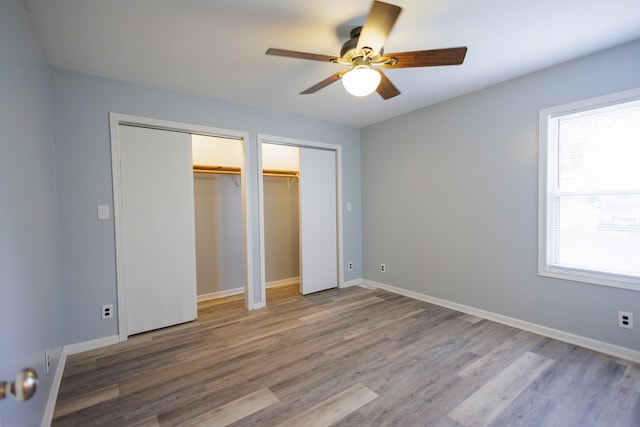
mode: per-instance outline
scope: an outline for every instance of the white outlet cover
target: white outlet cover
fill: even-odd
[[[109,304],[107,305],[102,305],[102,307],[101,318],[104,320],[113,318],[113,304]]]
[[[634,329],[633,322],[633,313],[629,312],[618,311],[618,326],[622,328],[630,329]],[[623,324],[623,316],[627,316],[626,317],[627,324]]]
[[[98,219],[101,220],[106,220],[110,218],[110,214],[109,207],[108,205],[98,205],[97,207]]]

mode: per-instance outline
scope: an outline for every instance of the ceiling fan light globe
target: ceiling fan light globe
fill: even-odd
[[[342,82],[347,92],[354,96],[362,97],[373,93],[377,88],[381,80],[381,75],[377,71],[370,68],[354,68],[346,73],[342,78]]]

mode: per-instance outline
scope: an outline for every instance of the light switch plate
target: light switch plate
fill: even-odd
[[[98,205],[97,208],[98,215],[98,219],[102,220],[106,220],[110,218],[109,206],[107,205]]]
[[[351,212],[352,210],[352,204],[351,202],[347,202],[346,209],[347,207],[347,212]]]

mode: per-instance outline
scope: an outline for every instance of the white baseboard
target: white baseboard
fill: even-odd
[[[635,350],[596,340],[589,338],[510,317],[472,307],[442,299],[407,290],[393,286],[369,280],[364,280],[364,284],[370,286],[386,290],[398,294],[455,310],[517,328],[523,330],[592,350],[637,363],[640,363],[640,351]]]
[[[47,401],[41,424],[41,427],[48,427],[51,425],[61,383],[67,356],[63,349],[61,349],[55,369],[54,378],[53,376],[52,384]]]
[[[197,296],[197,302],[200,302],[242,294],[245,292],[244,286],[231,289],[204,294],[202,294]],[[299,277],[293,277],[270,282],[265,283],[266,288],[271,288],[289,285],[299,283],[300,279]]]
[[[239,287],[231,289],[204,294],[202,294],[197,296],[197,302],[200,302],[215,299],[236,295],[245,293],[244,287]]]
[[[266,288],[271,288],[283,286],[286,286],[300,283],[300,278],[299,276],[297,277],[293,277],[274,281],[268,282],[265,285]]]
[[[354,286],[362,286],[363,284],[363,280],[362,278],[358,278],[352,280],[343,282],[342,288],[346,288]]]
[[[71,355],[103,347],[119,343],[119,335],[107,337],[98,339],[69,345],[62,347],[53,379],[41,425],[42,427],[46,427],[50,426],[52,421],[59,391],[66,363],[67,357]]]
[[[102,338],[89,341],[82,342],[64,346],[62,352],[67,355],[71,355],[115,344],[121,342],[118,335],[111,336]]]

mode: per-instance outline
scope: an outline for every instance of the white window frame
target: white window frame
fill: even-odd
[[[539,110],[539,207],[538,218],[539,222],[538,251],[538,275],[543,276],[634,290],[640,290],[640,278],[594,271],[571,268],[551,264],[552,244],[553,244],[551,218],[553,206],[550,201],[552,180],[556,173],[550,173],[549,166],[557,166],[557,159],[549,159],[556,154],[548,149],[555,142],[551,138],[557,138],[557,118],[563,116],[628,102],[640,100],[640,88],[630,90]]]

